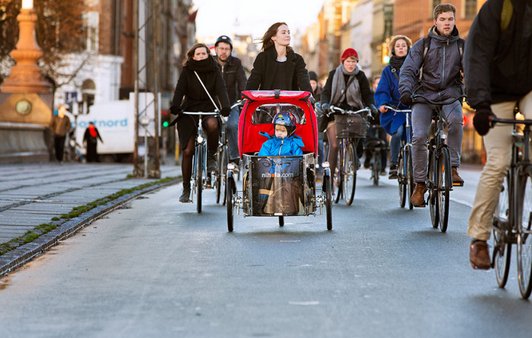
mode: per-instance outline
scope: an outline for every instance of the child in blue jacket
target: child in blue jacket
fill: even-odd
[[[303,153],[302,149],[304,145],[302,139],[298,136],[294,134],[296,127],[296,120],[292,113],[288,112],[281,112],[275,116],[273,121],[274,127],[274,135],[270,135],[266,133],[262,133],[260,134],[268,138],[262,146],[258,154],[260,156],[291,156],[302,155]]]

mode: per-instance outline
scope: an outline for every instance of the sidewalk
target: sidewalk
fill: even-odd
[[[0,255],[0,276],[17,266],[16,261],[25,262],[42,250],[81,228],[95,218],[134,197],[162,186],[175,184],[176,180],[161,182],[155,179],[132,179],[126,177],[132,172],[133,164],[109,164],[105,163],[91,164],[67,163],[61,165],[53,163],[41,164],[17,164],[0,166],[0,245],[5,250],[7,244],[13,243],[12,239],[30,236],[26,240],[27,244],[21,245],[15,249]],[[177,165],[162,165],[161,170],[161,178],[175,178],[182,174]],[[62,216],[71,212],[76,207],[93,208],[78,215]],[[113,200],[100,200],[114,194]],[[100,199],[98,206],[88,204]],[[37,237],[42,233],[40,237],[33,241],[31,236]]]

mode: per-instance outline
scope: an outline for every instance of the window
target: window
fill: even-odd
[[[477,0],[465,0],[465,6],[464,11],[466,20],[467,19],[473,19],[475,16],[477,12]]]
[[[295,117],[298,124],[305,124],[305,114],[303,110],[299,107],[294,105],[288,104],[267,104],[259,106],[253,113],[252,120],[252,124],[269,124],[273,123],[273,119],[275,115],[280,112],[291,112]]]

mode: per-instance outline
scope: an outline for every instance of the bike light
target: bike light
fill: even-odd
[[[228,163],[227,165],[227,169],[233,171],[235,168],[235,164],[233,163]]]
[[[202,136],[197,136],[197,142],[199,143],[203,143],[204,139]]]

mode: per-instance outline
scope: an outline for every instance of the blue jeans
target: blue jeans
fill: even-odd
[[[238,106],[232,109],[229,115],[226,125],[226,133],[228,141],[229,160],[232,161],[239,158],[238,143],[238,124],[239,122],[240,110]]]
[[[322,164],[325,160],[324,140],[324,134],[323,132],[319,132],[318,135],[318,163],[320,167],[319,168],[318,173],[320,173],[320,175],[323,171]]]
[[[401,145],[401,141],[403,137],[404,129],[404,125],[401,125],[396,131],[395,133],[391,135],[390,149],[391,155],[391,165],[397,165],[399,152],[400,152]]]

